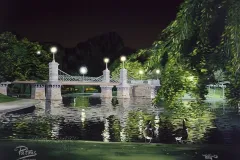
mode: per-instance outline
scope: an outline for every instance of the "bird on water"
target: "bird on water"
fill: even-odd
[[[188,139],[188,128],[186,126],[186,119],[183,119],[182,124],[182,128],[180,128],[174,131],[173,136],[174,136],[177,143],[182,143]]]

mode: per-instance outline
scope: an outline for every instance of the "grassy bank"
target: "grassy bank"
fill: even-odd
[[[74,141],[55,141],[57,140],[50,141],[24,140],[0,140],[0,160],[15,160],[20,158],[17,152],[13,150],[18,146],[26,146],[30,150],[36,151],[37,155],[30,158],[34,159],[45,160],[112,160],[176,160],[202,160],[206,158],[202,155],[204,154],[218,155],[218,160],[222,160],[227,159],[235,160],[239,159],[240,154],[238,151],[238,146],[228,146],[206,145],[178,145],[176,144],[172,145],[168,144],[128,143],[110,143],[96,142]]]
[[[17,98],[11,97],[1,94],[0,95],[0,103],[7,102],[9,102],[14,101],[19,99]]]

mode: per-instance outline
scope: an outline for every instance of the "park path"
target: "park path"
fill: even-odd
[[[15,111],[27,108],[34,106],[39,103],[41,102],[39,100],[29,99],[20,99],[22,100],[11,101],[13,102],[8,102],[0,103],[0,113],[3,113]]]

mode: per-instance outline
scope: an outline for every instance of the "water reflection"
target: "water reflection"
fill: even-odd
[[[152,126],[154,133],[153,138],[153,142],[170,143],[175,143],[174,131],[182,127],[182,120],[186,119],[186,126],[188,129],[188,138],[186,142],[195,143],[240,143],[240,124],[239,111],[232,110],[225,104],[215,102],[204,105],[199,105],[195,103],[190,103],[186,102],[177,104],[173,106],[154,106],[150,99],[127,99],[105,98],[99,99],[87,97],[73,97],[63,100],[64,104],[60,101],[43,101],[39,104],[34,109],[0,115],[0,138],[28,138],[61,139],[73,139],[92,140],[108,142],[111,141],[134,141],[141,142],[145,141],[143,133],[148,121],[151,121]]]

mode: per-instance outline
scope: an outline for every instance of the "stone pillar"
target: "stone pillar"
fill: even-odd
[[[50,82],[48,83],[47,84],[47,92],[46,99],[49,100],[62,100],[61,91],[61,83],[57,82]]]
[[[32,84],[31,87],[31,99],[46,99],[45,92],[45,84]]]
[[[57,62],[53,61],[49,63],[49,82],[47,84],[47,90],[46,99],[49,100],[62,100],[61,91],[61,84],[58,80],[58,66],[59,64]]]
[[[132,92],[133,97],[151,98],[152,99],[156,97],[158,89],[160,88],[157,86],[146,84],[140,84],[142,85],[138,85],[134,86],[132,91],[133,93]]]
[[[101,97],[104,98],[112,98],[112,90],[113,86],[100,86],[101,88]]]
[[[127,70],[125,69],[121,69],[120,72],[120,82],[122,85],[127,84]]]
[[[7,90],[8,84],[12,84],[9,82],[3,82],[1,83],[0,84],[0,93],[4,95],[7,95]]]
[[[59,64],[57,62],[53,61],[49,63],[49,81],[52,82],[57,82],[58,80],[58,68]]]
[[[107,69],[103,71],[103,76],[104,82],[109,83],[110,81],[110,71]]]
[[[130,85],[126,84],[127,85],[121,85],[117,86],[117,98],[130,98],[130,91],[129,93],[130,89]]]
[[[117,97],[120,98],[130,98],[130,88],[131,88],[129,84],[127,82],[127,70],[125,69],[121,69],[120,72],[120,85],[115,87],[117,87]]]

